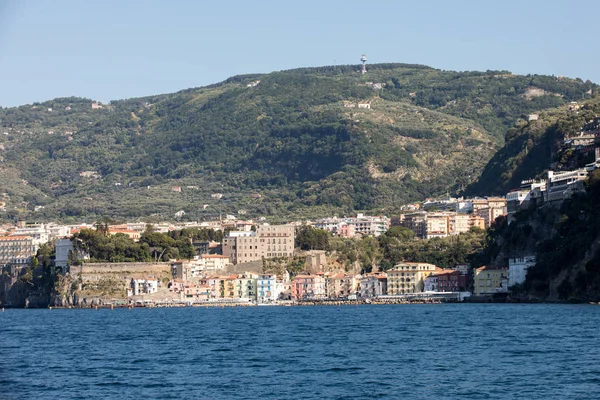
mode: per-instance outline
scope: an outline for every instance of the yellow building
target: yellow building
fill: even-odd
[[[236,287],[237,275],[230,275],[232,276],[221,277],[219,281],[219,298],[228,298],[230,299],[237,298],[237,292]]]
[[[449,233],[455,235],[462,233],[468,232],[470,228],[469,220],[470,216],[466,214],[455,213],[449,217]]]
[[[426,223],[426,238],[428,239],[438,237],[447,237],[450,229],[449,225],[449,221],[451,214],[447,213],[439,212],[441,213],[431,213],[427,214]]]
[[[388,282],[387,287],[389,295],[397,295],[423,292],[424,288],[424,281],[427,276],[443,270],[433,264],[423,263],[406,262],[398,264],[392,269],[387,271]]]
[[[116,228],[110,227],[109,229],[109,233],[112,237],[113,236],[117,234],[122,234],[126,235],[131,239],[136,242],[139,241],[140,237],[140,232],[133,230],[125,228]]]
[[[506,293],[508,284],[508,268],[499,268],[483,266],[474,270],[474,295],[479,296],[492,295],[498,293]]]

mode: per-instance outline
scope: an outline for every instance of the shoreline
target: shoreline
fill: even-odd
[[[37,307],[19,307],[5,306],[0,309],[0,313],[6,310],[21,309],[37,310],[45,309],[49,310],[60,309],[96,310],[105,309],[127,309],[180,308],[215,308],[238,307],[304,307],[333,306],[350,306],[373,305],[413,305],[417,304],[426,305],[453,304],[557,304],[569,304],[600,305],[600,302],[588,302],[550,301],[518,302],[468,301],[412,301],[402,300],[392,301],[388,300],[378,301],[335,300],[331,301],[292,301],[285,303],[247,303],[231,302],[183,303],[145,304],[94,305],[86,306],[59,306]]]

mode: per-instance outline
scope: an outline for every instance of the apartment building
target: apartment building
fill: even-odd
[[[508,268],[500,268],[485,266],[483,266],[474,270],[474,288],[473,293],[477,296],[487,296],[499,293],[506,293],[508,285]]]
[[[536,255],[526,255],[526,256],[511,258],[509,259],[508,278],[508,287],[515,285],[524,283],[526,278],[527,270],[536,263]]]
[[[260,274],[257,279],[257,301],[260,303],[266,303],[275,301],[279,299],[279,296],[283,288],[277,281],[277,276],[274,274]]]
[[[421,238],[426,238],[427,226],[426,224],[428,213],[424,211],[419,212],[403,214],[400,217],[400,225],[406,227],[414,232],[416,237]]]
[[[0,266],[11,264],[20,267],[28,265],[30,263],[31,259],[37,252],[37,247],[34,243],[34,239],[28,236],[2,236],[0,239]]]
[[[249,231],[238,231],[230,232],[228,236],[223,239],[223,255],[228,257],[231,263],[235,264],[256,261],[266,258],[284,257],[288,258],[293,257],[295,236],[295,227],[292,225],[262,225],[258,227],[256,232]]]
[[[386,232],[390,226],[390,220],[385,216],[366,216],[360,213],[355,217],[348,217],[340,218],[336,217],[330,218],[317,219],[314,224],[315,228],[325,230],[345,236],[360,234],[361,235],[371,235],[376,237]]]
[[[455,213],[449,216],[449,233],[452,235],[456,235],[462,233],[468,232],[470,228],[470,216],[465,214]]]
[[[428,213],[425,221],[426,227],[426,233],[425,237],[428,239],[439,237],[442,238],[448,236],[450,231],[450,221],[449,221],[451,214],[447,213]]]
[[[473,220],[473,215],[454,212],[419,212],[415,213],[401,215],[400,224],[410,229],[414,232],[416,237],[429,239],[439,237],[441,238],[466,232],[473,226],[480,226],[483,230],[486,227],[484,218],[476,215],[477,219]],[[489,222],[489,208],[485,208],[485,216]]]
[[[548,171],[546,198],[546,202],[553,202],[557,201],[562,202],[563,200],[571,197],[573,193],[579,192],[584,190],[583,181],[588,177],[589,171],[583,168],[572,171],[558,172]]]
[[[326,290],[326,296],[329,298],[346,298],[350,295],[354,295],[358,292],[359,281],[356,277],[344,274],[335,274],[333,275],[325,276]]]
[[[424,281],[426,277],[441,271],[442,269],[432,264],[424,263],[405,262],[398,264],[392,269],[387,271],[387,279],[388,277],[387,287],[389,295],[398,295],[416,293],[424,292]]]
[[[373,274],[371,275],[363,276],[360,280],[360,293],[362,298],[373,298],[378,296],[387,295],[388,292],[387,287],[387,274]]]
[[[318,299],[326,297],[326,282],[324,276],[314,275],[297,275],[291,283],[291,297],[296,300],[309,299]]]
[[[521,184],[520,188],[509,192],[506,196],[507,218],[509,223],[513,222],[517,212],[527,209],[531,206],[538,206],[543,202],[546,189],[546,180],[542,180],[538,181],[534,180],[523,180]]]

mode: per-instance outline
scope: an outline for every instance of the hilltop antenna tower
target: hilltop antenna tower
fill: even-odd
[[[361,59],[362,65],[361,69],[361,73],[364,74],[367,72],[366,69],[366,60],[367,62],[366,54],[362,54]]]

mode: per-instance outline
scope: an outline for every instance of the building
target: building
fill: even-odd
[[[450,214],[441,212],[439,213],[428,213],[426,216],[426,231],[425,238],[429,239],[439,237],[439,238],[448,237],[450,230]]]
[[[424,211],[419,212],[404,214],[402,218],[400,218],[400,223],[401,225],[410,229],[414,232],[416,237],[421,238],[425,238],[427,230],[427,226],[426,224],[428,213]]]
[[[349,225],[353,225],[356,233],[364,235],[371,235],[377,237],[384,233],[388,230],[390,226],[390,222],[388,217],[382,216],[366,216],[359,213],[356,218],[348,218],[346,222]]]
[[[38,247],[46,243],[50,240],[50,236],[45,224],[40,224],[24,223],[22,222],[17,225],[19,226],[11,232],[11,236],[26,236],[31,238],[34,245]]]
[[[340,237],[351,238],[353,238],[356,234],[356,230],[354,226],[346,223],[342,223],[338,228],[337,233]]]
[[[219,298],[232,299],[237,298],[239,288],[236,288],[237,275],[232,275],[228,276],[219,278]]]
[[[387,287],[387,274],[378,274],[376,275],[369,275],[365,276],[360,279],[360,294],[362,298],[372,298],[380,296],[387,295],[388,292]]]
[[[506,293],[508,285],[508,268],[500,268],[483,266],[474,270],[474,295],[479,296],[488,296],[500,293]]]
[[[73,249],[73,244],[70,239],[57,239],[55,242],[55,252],[56,256],[55,261],[55,267],[60,269],[65,273],[69,263],[69,254]]]
[[[563,200],[571,197],[573,193],[584,191],[583,181],[587,178],[589,171],[583,168],[572,171],[558,172],[548,171],[547,188],[545,201],[550,202],[562,202]]]
[[[469,271],[469,265],[467,264],[456,264],[452,269],[456,271],[458,271],[463,275],[468,275]]]
[[[127,236],[134,241],[139,241],[140,236],[140,232],[130,229],[125,228],[125,227],[121,228],[117,228],[109,227],[109,232],[110,236],[113,236],[119,234],[125,235]]]
[[[348,217],[340,218],[336,217],[319,219],[315,221],[314,226],[315,228],[324,230],[339,234],[342,236],[346,236],[351,234],[370,235],[376,237],[386,232],[390,226],[390,220],[385,216],[366,216],[360,213],[355,217]]]
[[[274,274],[259,274],[257,280],[257,303],[266,303],[273,302],[279,299],[280,291],[282,287],[278,284],[277,280],[277,276]]]
[[[438,276],[437,274],[433,274],[428,276],[424,279],[424,292],[438,292]]]
[[[223,242],[222,247],[223,255],[227,257],[231,263],[235,264],[258,260],[262,259],[262,248],[259,250],[259,239],[256,232],[236,231],[231,231],[227,236],[223,238]]]
[[[203,270],[209,270],[213,271],[218,270],[223,270],[226,266],[230,264],[229,259],[227,256],[215,254],[203,254],[200,259],[203,264]]]
[[[351,295],[355,295],[358,290],[359,281],[356,277],[343,274],[335,274],[333,275],[325,276],[326,297],[331,299],[335,299],[346,298]]]
[[[470,216],[465,214],[459,213],[454,213],[449,216],[449,233],[452,235],[456,235],[468,232],[470,228]]]
[[[261,260],[264,258],[276,258],[280,257],[289,258],[293,257],[295,237],[295,227],[292,225],[259,225],[256,231],[237,231],[231,232],[223,240],[223,255],[228,257],[232,264],[236,264]]]
[[[324,277],[316,275],[297,275],[291,283],[291,297],[296,300],[315,299],[322,299],[326,297],[326,283]]]
[[[253,301],[257,301],[257,277],[258,275],[250,273],[245,273],[237,276],[235,280],[235,284],[236,298],[241,299],[248,299]]]
[[[509,259],[508,280],[508,287],[524,283],[526,279],[527,270],[536,263],[536,255],[527,255],[522,257]]]
[[[390,270],[387,271],[388,284],[388,295],[398,295],[416,293],[424,292],[424,279],[428,276],[440,271],[442,269],[432,264],[424,263],[406,262],[398,264]]]
[[[473,205],[472,201],[461,199],[455,203],[455,211],[458,213],[468,214],[473,212]]]
[[[34,240],[28,236],[2,236],[0,239],[0,266],[11,264],[19,268],[29,265],[32,257],[37,253],[37,247],[34,243]]]
[[[484,218],[481,217],[476,215],[469,215],[469,227],[476,227],[480,229],[485,230],[486,229],[485,222]]]
[[[520,211],[527,209],[531,206],[538,206],[542,204],[544,200],[544,194],[546,190],[546,180],[542,180],[538,181],[534,180],[523,180],[521,184],[520,188],[509,192],[506,196],[507,218],[509,223],[513,222],[515,218],[515,214]]]
[[[127,294],[135,296],[146,294],[150,294],[154,293],[158,291],[158,280],[152,279],[132,279],[130,283],[130,292]]]
[[[501,197],[487,197],[490,216],[490,225],[499,217],[507,214],[507,206],[506,199]]]
[[[192,265],[190,261],[180,260],[171,263],[171,272],[173,280],[180,280],[185,282],[191,280],[194,275]]]
[[[437,291],[442,292],[461,292],[466,291],[467,281],[467,276],[456,270],[445,270],[437,274]]]

